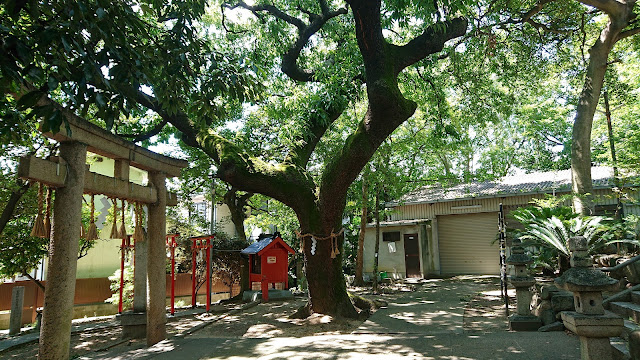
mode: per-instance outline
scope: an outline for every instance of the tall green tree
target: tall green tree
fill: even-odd
[[[589,50],[589,58],[584,77],[585,82],[577,104],[576,113],[573,130],[572,145],[572,191],[579,196],[574,196],[573,204],[576,211],[587,216],[593,212],[593,201],[591,195],[593,188],[591,176],[591,133],[593,120],[600,97],[609,60],[609,56],[617,42],[640,33],[640,27],[636,20],[636,0],[627,1],[607,0],[602,1],[582,0],[581,3],[594,8],[606,16],[606,21],[597,38]]]
[[[237,143],[234,138],[226,137],[222,124],[236,115],[243,101],[254,98],[254,79],[266,73],[271,76],[273,67],[253,68],[238,55],[247,52],[243,46],[214,45],[213,39],[219,40],[219,30],[201,26],[206,20],[204,2],[194,1],[177,3],[143,2],[135,8],[129,2],[86,1],[77,2],[13,3],[2,10],[2,46],[7,56],[2,64],[4,93],[15,94],[22,109],[32,108],[31,114],[46,117],[45,125],[55,130],[66,116],[85,115],[92,111],[108,127],[124,134],[128,117],[144,118],[143,131],[152,133],[165,124],[174,127],[187,145],[202,149],[217,164],[217,177],[242,190],[264,194],[289,206],[296,214],[302,233],[322,237],[340,233],[348,188],[382,142],[415,112],[417,104],[405,97],[399,85],[403,71],[417,62],[440,52],[447,41],[462,35],[467,31],[467,20],[458,16],[463,7],[453,3],[441,8],[414,3],[351,0],[342,8],[323,0],[296,3],[284,2],[250,5],[240,1],[226,4],[227,8],[245,9],[256,15],[255,32],[236,34],[235,40],[278,43],[272,51],[256,48],[250,57],[264,65],[272,63],[275,52],[281,58],[280,69],[289,79],[274,77],[269,80],[275,86],[286,81],[282,88],[301,95],[296,99],[306,99],[291,117],[286,116],[286,110],[264,120],[276,124],[291,124],[281,129],[289,132],[288,141],[278,141],[272,137],[263,142]],[[357,315],[347,295],[341,267],[342,257],[330,258],[331,241],[318,241],[316,253],[311,254],[311,241],[306,241],[304,250],[311,311],[350,318]],[[325,149],[334,151],[317,168],[309,168],[310,160],[325,134],[331,131],[351,101],[360,96],[369,101],[361,120],[348,120],[338,137],[344,143]],[[48,94],[59,89],[66,95],[65,110]],[[242,26],[231,26],[230,30],[242,32]],[[150,110],[158,117],[142,117]],[[286,92],[273,96],[290,96]],[[385,29],[396,31],[390,36]]]

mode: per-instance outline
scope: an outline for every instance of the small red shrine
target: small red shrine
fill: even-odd
[[[275,288],[275,283],[284,283],[284,289],[288,289],[288,253],[294,254],[294,250],[288,245],[284,241],[277,232],[275,234],[265,237],[241,251],[241,253],[249,255],[249,279],[250,283],[259,282],[261,285],[262,297],[263,301],[268,301],[268,295],[269,283]]]

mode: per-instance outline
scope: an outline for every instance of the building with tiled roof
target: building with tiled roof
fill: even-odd
[[[480,182],[474,182],[456,185],[451,187],[433,186],[424,187],[404,195],[399,201],[391,203],[390,205],[427,203],[459,200],[472,198],[477,199],[481,198],[520,195],[545,194],[570,191],[571,185],[571,169],[566,170],[539,172],[504,177],[499,180]],[[592,167],[592,180],[594,189],[607,189],[613,187],[613,170],[609,167]]]
[[[437,186],[427,186],[406,194],[398,200],[386,203],[386,207],[392,210],[389,218],[381,223],[381,242],[378,256],[380,271],[386,272],[390,277],[427,277],[431,275],[470,274],[499,274],[499,252],[496,240],[498,225],[498,213],[501,203],[507,215],[513,209],[529,205],[533,199],[541,199],[548,195],[570,194],[571,182],[571,170],[561,171],[539,172],[505,177],[497,181],[474,182],[447,187]],[[614,192],[613,169],[605,167],[593,167],[592,176],[597,215],[615,210],[617,199]],[[375,233],[374,224],[368,224],[365,237],[365,273],[371,273],[373,268]],[[626,191],[627,201],[622,204],[625,215],[631,213],[640,215],[640,207],[635,204],[638,197],[636,191]],[[625,180],[626,184],[638,184],[637,179]],[[626,185],[627,190],[635,187]]]

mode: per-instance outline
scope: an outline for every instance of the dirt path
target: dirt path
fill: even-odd
[[[167,328],[169,337],[179,334],[196,326],[209,323],[201,329],[188,336],[194,338],[261,338],[294,337],[348,334],[352,333],[364,323],[359,320],[337,320],[328,316],[316,314],[306,319],[290,319],[289,316],[305,303],[306,299],[301,296],[285,302],[272,302],[261,304],[233,314],[202,314],[170,319]],[[464,298],[457,299],[464,308],[464,330],[484,332],[507,330],[507,323],[504,314],[504,306],[499,296],[499,282],[494,278],[440,280],[408,285],[399,283],[383,285],[381,294],[372,294],[369,288],[353,288],[353,292],[365,297],[383,300],[389,303],[403,301],[414,296],[419,298],[439,289],[450,286],[453,282],[460,286],[478,288],[478,292],[473,296],[473,290]],[[71,358],[89,358],[105,350],[125,352],[132,349],[145,347],[144,340],[121,341],[121,327],[115,326],[110,328],[73,334],[71,341],[72,346]],[[0,353],[1,359],[15,359],[36,358],[39,345],[35,342]],[[236,303],[225,305],[231,309],[240,305]]]

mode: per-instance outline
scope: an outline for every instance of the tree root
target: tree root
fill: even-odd
[[[356,308],[360,310],[359,314],[359,318],[363,320],[368,318],[374,311],[382,307],[386,307],[388,305],[385,301],[373,299],[368,299],[361,296],[349,293],[349,297]]]
[[[291,314],[288,319],[305,319],[311,315],[311,311],[310,304],[308,301],[306,304],[297,309],[295,313]]]
[[[348,318],[355,318],[361,320],[365,320],[376,310],[382,307],[386,307],[388,305],[385,301],[374,299],[368,299],[361,296],[349,293],[349,297],[357,312],[355,317],[351,316],[344,316]],[[309,301],[306,304],[297,309],[294,313],[289,316],[289,319],[306,319],[313,313]]]

